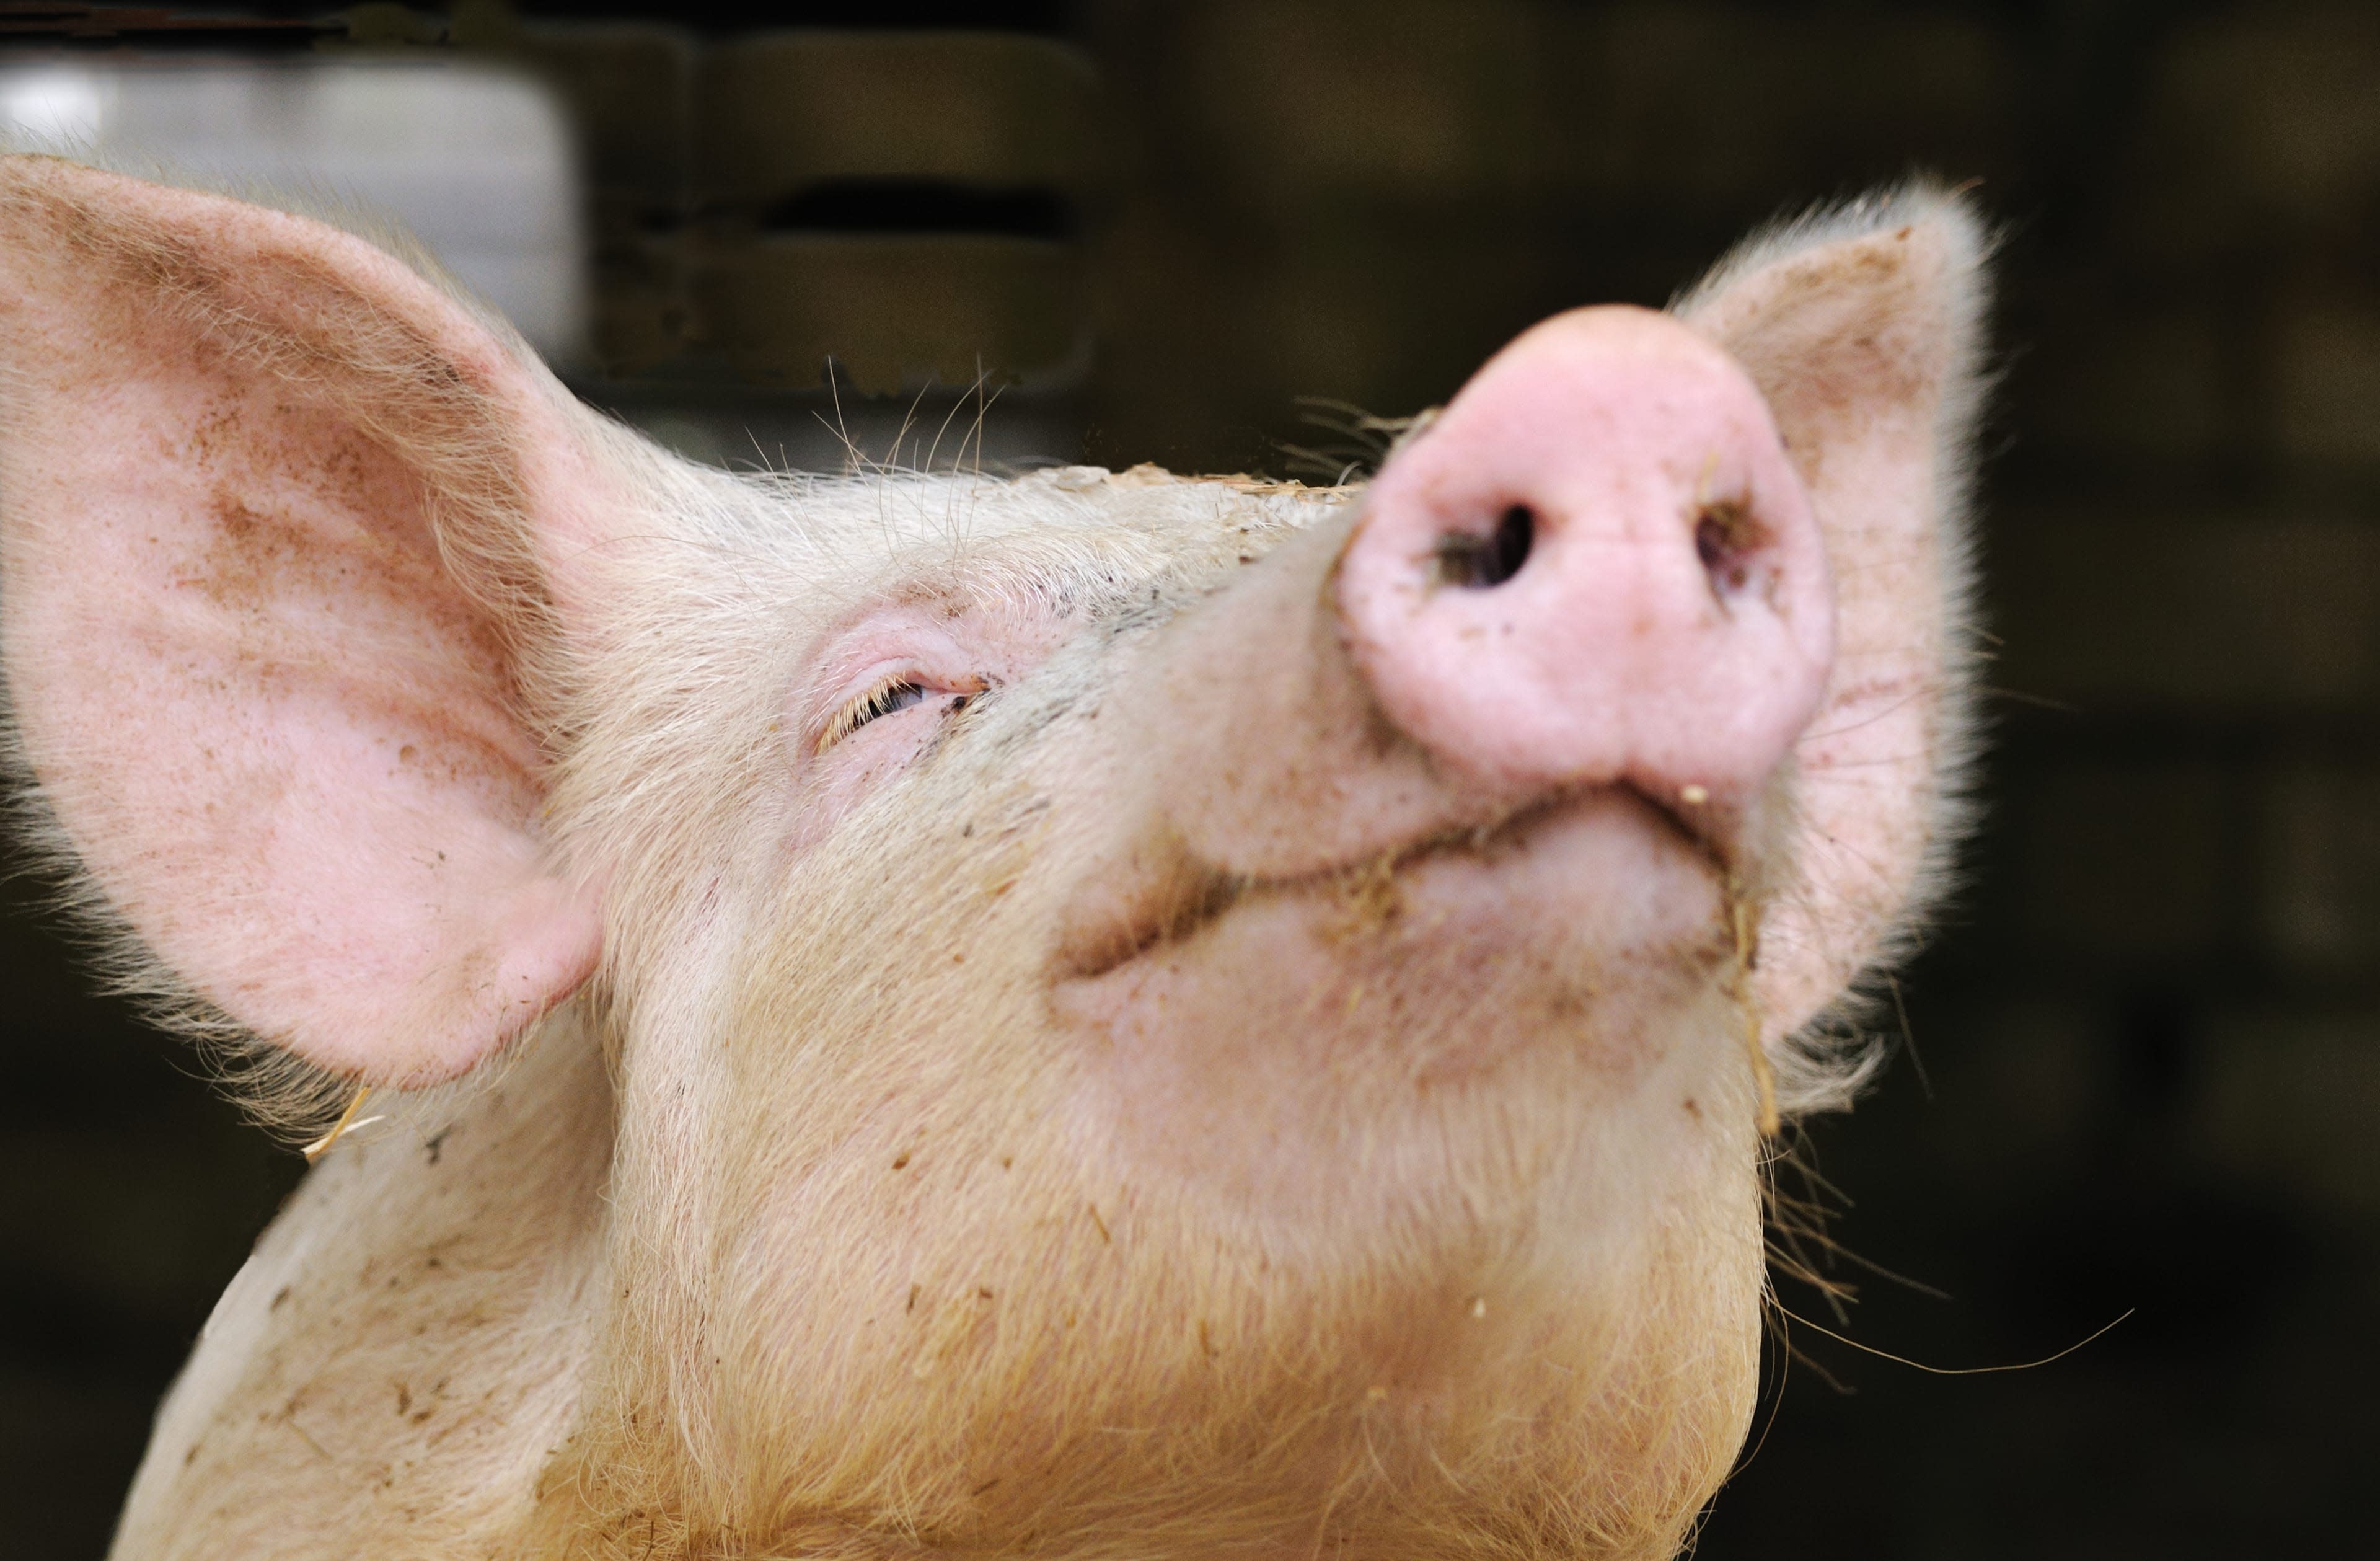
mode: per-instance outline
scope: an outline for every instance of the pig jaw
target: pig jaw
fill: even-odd
[[[682,1230],[638,1230],[616,1246],[641,1307],[664,1289],[640,1255],[665,1251],[703,1274],[704,1325],[691,1340],[665,1314],[633,1318],[610,1354],[650,1396],[616,1403],[547,1482],[618,1512],[677,1513],[691,1532],[875,1555],[904,1534],[934,1550],[1164,1556],[1307,1548],[1322,1525],[1366,1555],[1432,1555],[1450,1531],[1515,1555],[1666,1555],[1730,1460],[1751,1410],[1760,1267],[1748,1096],[1725,1002],[1708,996],[1675,1019],[1706,1040],[1672,1047],[1621,1091],[1567,1057],[1525,1054],[1488,1079],[1411,1098],[1372,1135],[1346,1117],[1314,1125],[1341,1196],[1301,1211],[1244,1201],[1230,1177],[1196,1175],[1106,1102],[1116,1080],[1050,1007],[1039,956],[1056,895],[996,846],[970,851],[960,831],[1029,838],[1032,797],[967,810],[972,786],[953,787],[949,823],[917,853],[941,870],[882,873],[878,851],[860,848],[787,886],[805,921],[881,930],[877,958],[757,971],[729,1042],[710,1182],[700,1192],[709,1235],[690,1252]],[[921,938],[881,908],[948,902],[952,882],[1004,914]],[[664,1215],[666,1205],[624,1185],[623,1213]]]

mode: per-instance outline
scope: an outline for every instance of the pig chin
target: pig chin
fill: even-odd
[[[699,1240],[686,1265],[721,1264],[707,1333],[674,1370],[698,1388],[684,1421],[701,1457],[714,1438],[767,1477],[721,1498],[744,1535],[800,1536],[809,1554],[877,1555],[844,1531],[896,1531],[949,1553],[1170,1556],[1311,1555],[1320,1523],[1354,1555],[1664,1555],[1724,1472],[1751,1410],[1760,1266],[1746,1072],[1729,1027],[1718,876],[1694,842],[1627,792],[1596,793],[1514,822],[1473,846],[1407,855],[1392,871],[1251,887],[1185,931],[1092,972],[1051,979],[1048,941],[1086,858],[1029,787],[991,803],[977,774],[939,774],[953,827],[921,850],[890,810],[865,817],[783,885],[787,925],[862,924],[888,905],[945,905],[905,941],[849,939],[850,957],[827,967],[792,957],[816,938],[770,938],[722,1048],[714,1221],[648,1226],[638,1252]],[[629,1404],[616,1457],[589,1443],[608,1480],[654,1456]]]
[[[1318,1198],[1340,1207],[1443,1171],[1450,1129],[1510,1093],[1569,1101],[1589,1115],[1627,1104],[1673,1051],[1707,1031],[1713,995],[1726,994],[1736,957],[1723,872],[1706,845],[1628,787],[1603,787],[1530,808],[1498,828],[1281,882],[1232,880],[1177,861],[1089,934],[1062,942],[1051,984],[1052,1011],[1085,1053],[1086,1110],[1110,1123],[1121,1153],[1197,1184],[1241,1209],[1309,1218]],[[1465,1144],[1494,1158],[1520,1145]]]

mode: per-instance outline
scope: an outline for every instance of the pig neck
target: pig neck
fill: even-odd
[[[115,1561],[257,1561],[341,1554],[431,1558],[487,1554],[489,1537],[532,1502],[535,1474],[568,1432],[603,1290],[603,1189],[611,1158],[613,1099],[597,1035],[577,1004],[552,1015],[516,1065],[423,1135],[401,1122],[342,1141],[299,1187],[215,1308],[194,1356],[164,1405],[111,1555]]]

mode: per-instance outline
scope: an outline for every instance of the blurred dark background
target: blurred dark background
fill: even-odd
[[[1311,396],[1388,414],[1441,401],[1486,354],[1536,316],[1605,298],[1658,303],[1763,219],[1920,167],[1971,180],[2007,230],[1998,331],[2006,371],[1983,486],[1996,733],[1967,892],[1911,972],[1892,1068],[1854,1114],[1813,1124],[1803,1152],[1844,1195],[1836,1235],[1910,1287],[1840,1265],[1861,1287],[1845,1323],[1790,1282],[1786,1305],[1876,1348],[1949,1369],[2033,1360],[2132,1312],[2092,1346],[2037,1371],[1933,1376],[1795,1329],[1773,1360],[1756,1450],[1706,1525],[1705,1557],[2215,1556],[2363,1552],[2380,1471],[2380,7],[2073,1],[1760,6],[1522,0],[1272,0],[735,7],[624,4],[169,14],[0,6],[0,115],[133,151],[305,82],[313,131],[270,113],[210,150],[227,167],[316,154],[431,237],[471,282],[512,307],[581,392],[702,459],[839,463],[816,414],[835,409],[870,457],[951,459],[900,424],[970,426],[980,369],[989,457],[1315,472]],[[0,1523],[16,1555],[98,1556],[161,1392],[300,1162],[241,1123],[177,1048],[98,1000],[20,883],[0,939]],[[358,121],[330,79],[402,80]],[[490,129],[438,92],[494,81]],[[190,73],[249,81],[210,99]]]

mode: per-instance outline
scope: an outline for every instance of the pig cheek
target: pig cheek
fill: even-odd
[[[901,776],[933,733],[933,713],[908,711],[881,722],[882,730],[865,729],[826,754],[800,753],[787,759],[797,778],[792,788],[790,814],[783,835],[785,853],[795,857],[811,852],[827,841],[852,812]]]
[[[1026,865],[1037,814],[1026,804],[965,811],[964,799],[928,787],[905,801],[945,804],[946,823],[920,839],[878,811],[861,809],[845,833],[797,865],[756,968],[738,982],[747,998],[727,1025],[716,1164],[724,1169],[714,1250],[724,1255],[717,1345],[691,1368],[700,1378],[712,1353],[740,1365],[716,1392],[754,1418],[736,1433],[812,1461],[839,1435],[860,1438],[914,1413],[971,1371],[982,1336],[1020,1304],[1014,1256],[1039,1285],[1053,1282],[1037,1241],[1109,1249],[1095,1222],[1081,1215],[1095,1196],[1066,1180],[1073,1165],[1047,1109],[1050,1052],[1039,1040],[1029,891],[1011,894]],[[822,962],[814,951],[830,942],[843,956]]]

